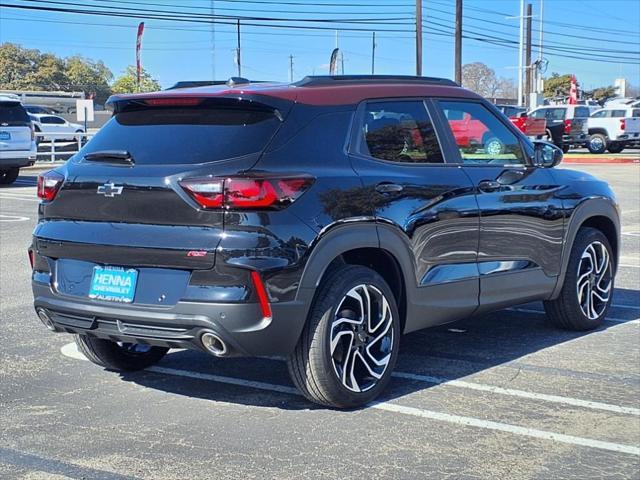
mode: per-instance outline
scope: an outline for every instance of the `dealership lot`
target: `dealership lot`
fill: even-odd
[[[193,352],[175,350],[148,371],[129,374],[108,373],[82,359],[67,336],[50,334],[38,321],[32,309],[26,249],[36,220],[35,172],[26,170],[13,187],[0,189],[0,306],[3,344],[0,355],[0,478],[379,478],[639,478],[640,447],[640,164],[569,166],[596,174],[611,182],[623,208],[622,256],[614,304],[604,328],[588,333],[562,332],[546,326],[537,303],[404,336],[393,384],[376,405],[347,413],[317,408],[295,393],[282,359],[218,359]]]

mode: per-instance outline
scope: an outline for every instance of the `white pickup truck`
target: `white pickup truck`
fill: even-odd
[[[640,107],[633,107],[625,105],[612,105],[592,113],[588,120],[588,132],[591,137],[587,146],[590,152],[597,154],[603,153],[608,149],[610,153],[619,153],[626,147],[634,146],[640,144]]]

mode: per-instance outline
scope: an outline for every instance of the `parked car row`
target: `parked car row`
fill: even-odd
[[[635,147],[640,147],[640,102],[628,102],[626,103],[613,103],[596,110],[590,105],[564,105],[542,106],[528,112],[522,107],[503,105],[497,106],[524,134],[536,139],[543,139],[553,143],[562,149],[566,153],[571,148],[587,147],[591,153],[600,154],[608,150],[611,153],[620,153],[624,148]]]

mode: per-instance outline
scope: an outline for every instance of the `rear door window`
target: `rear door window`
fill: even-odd
[[[365,108],[360,141],[358,149],[359,153],[379,159],[394,162],[423,163],[443,163],[444,159],[430,118],[423,102],[417,101],[371,102],[367,103]]]
[[[611,115],[609,116],[616,118],[624,118],[626,115],[626,110],[611,110]]]
[[[5,124],[8,126],[24,126],[30,124],[30,118],[22,105],[17,102],[0,102],[0,124]]]
[[[125,150],[130,153],[136,164],[196,164],[212,162],[244,156],[263,151],[281,124],[278,113],[274,109],[235,101],[231,102],[215,101],[196,107],[150,107],[121,112],[113,117],[80,152],[79,157],[92,152],[110,150]]]

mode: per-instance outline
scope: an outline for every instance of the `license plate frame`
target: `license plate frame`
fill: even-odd
[[[88,297],[92,299],[122,303],[134,303],[138,277],[138,270],[131,268],[112,266],[94,266],[92,276]]]

